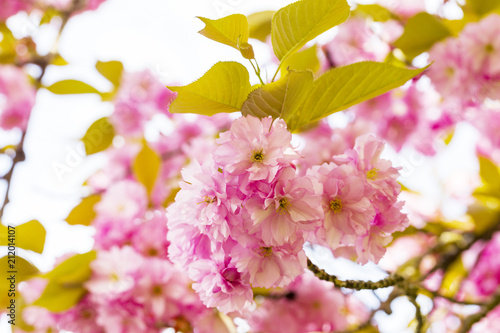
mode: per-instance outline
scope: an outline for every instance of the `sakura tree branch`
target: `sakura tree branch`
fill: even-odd
[[[334,275],[330,275],[315,265],[308,259],[308,269],[312,271],[319,279],[331,282],[338,288],[346,288],[356,290],[374,290],[388,287],[397,285],[404,281],[404,278],[398,274],[392,274],[388,277],[379,281],[375,282],[371,281],[353,280],[340,280]]]
[[[27,131],[24,131],[21,138],[20,142],[15,150],[15,155],[12,160],[12,164],[9,171],[1,178],[6,181],[7,185],[3,200],[2,205],[0,209],[0,219],[2,219],[5,208],[9,201],[9,193],[11,185],[12,175],[13,177],[14,170],[17,164],[25,160],[25,154],[23,149],[25,136]]]
[[[415,316],[416,321],[417,319],[417,326],[415,330],[416,333],[421,333],[423,329],[424,325],[424,318],[421,311],[421,307],[420,306],[416,300],[416,295],[408,296],[411,303],[415,306],[416,311]]]
[[[496,293],[493,297],[490,302],[488,302],[484,308],[484,309],[477,313],[469,316],[464,319],[462,325],[459,330],[458,333],[466,333],[471,329],[474,324],[478,322],[483,318],[487,316],[487,314],[500,304],[500,293]]]
[[[37,90],[42,87],[42,80],[46,72],[47,67],[52,61],[54,57],[56,57],[60,39],[62,32],[66,25],[73,11],[77,9],[80,4],[79,0],[75,0],[71,9],[65,12],[61,13],[62,19],[55,42],[53,44],[51,52],[46,56],[36,56],[28,62],[39,66],[41,70],[40,76],[35,80],[35,87]],[[27,127],[23,132],[19,143],[15,149],[15,155],[12,160],[12,164],[7,173],[0,178],[6,181],[7,185],[6,189],[0,210],[0,219],[2,218],[6,207],[10,200],[9,197],[14,171],[17,164],[25,160],[24,144],[27,133]],[[28,125],[29,123],[29,117],[28,119]]]

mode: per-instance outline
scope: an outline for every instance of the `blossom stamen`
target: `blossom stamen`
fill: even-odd
[[[288,200],[285,198],[281,198],[279,201],[279,207],[277,208],[277,212],[281,214],[283,214],[288,211],[287,207],[288,208],[290,204]]]
[[[373,180],[377,177],[379,170],[380,169],[374,168],[370,170],[366,173],[367,179]]]
[[[341,212],[343,207],[342,202],[339,198],[335,198],[337,199],[331,201],[330,204],[330,209],[335,213],[339,213]]]
[[[208,205],[212,203],[215,203],[217,201],[217,197],[211,197],[207,195],[203,199],[203,201],[197,203],[199,204],[206,203]]]
[[[271,256],[273,252],[273,248],[271,247],[260,247],[261,255],[266,258]]]
[[[262,163],[264,159],[264,156],[262,148],[260,151],[253,151],[252,153],[251,162],[255,162]]]

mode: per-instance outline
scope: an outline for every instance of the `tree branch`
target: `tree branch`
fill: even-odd
[[[458,333],[466,333],[471,329],[474,324],[478,322],[482,319],[487,316],[487,314],[500,304],[500,293],[496,293],[493,297],[490,302],[487,303],[483,310],[475,314],[469,316],[464,319],[462,325],[459,330]]]
[[[375,282],[371,281],[353,280],[344,280],[346,281],[339,280],[335,275],[330,275],[315,265],[308,259],[308,269],[312,271],[319,279],[331,282],[338,288],[345,288],[357,290],[374,290],[387,287],[394,286],[404,281],[403,277],[397,274],[392,274],[388,277],[379,281]]]

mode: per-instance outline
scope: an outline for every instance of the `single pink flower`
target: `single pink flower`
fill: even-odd
[[[375,210],[367,195],[367,183],[364,175],[359,173],[352,165],[346,164],[339,166],[333,163],[315,167],[308,171],[308,175],[317,179],[322,186],[323,190],[321,204],[325,215],[323,227],[324,229],[324,240],[333,250],[341,244],[348,245],[353,242],[357,235],[362,235],[368,230],[375,215]]]
[[[312,230],[316,228],[320,219],[323,218],[323,211],[318,205],[320,198],[317,192],[319,189],[309,177],[296,177],[295,173],[295,169],[290,167],[281,171],[271,192],[268,197],[262,199],[260,195],[255,195],[246,201],[245,207],[250,212],[254,225],[250,232],[253,233],[261,233],[264,243],[268,245],[282,245],[286,242],[294,242],[299,239],[303,238],[303,230]]]
[[[287,131],[285,122],[281,119],[277,119],[273,121],[271,117],[261,119],[251,116],[248,116],[239,118],[233,122],[229,131],[220,134],[220,138],[216,141],[220,146],[214,154],[214,160],[226,171],[235,176],[239,175],[248,174],[249,179],[253,181],[258,180],[263,180],[271,182],[281,167],[285,166],[298,157],[298,155],[292,148],[290,143],[292,138],[291,133]]]

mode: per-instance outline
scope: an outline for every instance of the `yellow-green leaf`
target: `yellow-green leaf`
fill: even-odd
[[[458,20],[449,20],[443,19],[442,22],[448,29],[454,37],[458,36],[459,34],[463,29],[470,21],[465,18]]]
[[[84,82],[76,80],[64,80],[55,83],[45,88],[55,94],[85,94],[90,93],[101,94],[97,89]]]
[[[119,86],[123,71],[124,67],[120,61],[106,61],[108,62],[97,61],[95,66],[98,72],[108,80],[116,87]]]
[[[394,14],[386,8],[376,4],[369,4],[365,5],[357,5],[357,8],[352,12],[355,14],[360,14],[364,16],[368,16],[372,18],[375,22],[384,22],[389,20],[395,18]]]
[[[208,38],[218,42],[232,47],[238,49],[240,44],[248,42],[249,34],[249,25],[246,16],[239,14],[233,14],[216,20],[212,20],[207,18],[197,17],[206,24],[205,28],[198,32]]]
[[[160,169],[161,159],[156,152],[149,147],[145,141],[142,150],[138,154],[132,166],[134,174],[139,182],[143,184],[147,190],[149,195],[152,192],[156,179]]]
[[[65,285],[57,283],[51,281],[47,285],[39,299],[34,302],[33,305],[43,307],[47,309],[52,312],[60,312],[65,311],[71,308],[77,304],[83,297],[87,292],[83,285],[79,284],[73,285],[71,284]]]
[[[9,271],[16,271],[16,283],[23,281],[39,273],[39,270],[32,264],[25,259],[21,257],[16,255],[15,262],[7,256],[0,258],[0,267],[2,267],[0,277],[1,277],[0,286],[5,289],[5,285],[4,283],[11,274]],[[9,268],[11,264],[15,264],[13,269]],[[1,294],[4,294],[2,288]]]
[[[0,63],[11,63],[15,60],[16,56],[16,40],[11,31],[5,24],[0,22],[0,34],[2,35],[2,39],[0,41]]]
[[[317,53],[317,47],[315,44],[314,46],[298,52],[292,55],[286,59],[283,63],[281,67],[281,76],[283,77],[288,73],[288,69],[293,70],[300,71],[309,70],[314,73],[318,72],[320,68],[320,64]]]
[[[359,103],[375,97],[404,84],[409,80],[423,72],[427,68],[417,69],[406,69],[393,66],[386,63],[368,62],[361,62],[346,66],[335,68],[325,73],[314,82],[313,87],[302,107],[297,121],[291,130],[295,130],[310,123],[317,121],[335,112],[340,111]]]
[[[466,7],[476,14],[480,16],[483,16],[487,14],[500,8],[500,0],[467,0],[466,3]]]
[[[14,243],[16,247],[21,248],[39,253],[43,252],[46,236],[46,231],[43,225],[38,220],[32,220],[13,228],[0,225],[0,246],[5,246]]]
[[[274,118],[282,117],[287,122],[296,114],[298,109],[312,87],[313,83],[313,76],[312,72],[308,71],[301,72],[291,71],[287,76],[273,83],[268,84],[251,92],[244,104],[242,108],[242,114],[245,115],[249,114],[258,117],[266,117],[270,115]]]
[[[81,140],[83,141],[87,155],[89,155],[103,151],[111,145],[114,137],[114,130],[112,124],[110,124],[108,118],[104,117],[99,119],[92,124],[89,128],[84,136]]]
[[[293,3],[279,10],[274,16],[272,20],[272,31],[271,33],[274,52],[278,58],[282,61],[305,45],[309,41],[326,31],[345,21],[348,17],[351,9],[345,0],[302,0]]]
[[[167,87],[173,91],[178,92],[178,95],[170,107],[170,112],[175,113],[193,113],[210,116],[222,112],[231,112],[240,111],[243,103],[246,99],[250,91],[249,75],[247,69],[239,63],[235,62],[219,62],[212,67],[205,75],[196,81],[186,86],[176,87]]]
[[[271,33],[271,27],[272,19],[276,11],[263,11],[261,12],[253,13],[247,17],[250,30],[249,37],[259,40],[265,43],[267,38]]]
[[[475,225],[474,229],[474,233],[478,235],[483,233],[497,224],[500,217],[500,212],[498,211],[498,207],[499,203],[498,200],[489,200],[490,205],[496,205],[497,209],[491,209],[487,207],[482,203],[478,201],[468,206],[467,213],[472,219]]]
[[[484,184],[490,187],[495,189],[500,193],[500,172],[498,168],[491,160],[486,157],[478,155],[480,171],[480,176]]]
[[[58,54],[52,59],[51,64],[54,65],[59,66],[63,66],[68,65],[68,62],[59,54]]]
[[[448,268],[443,278],[440,290],[442,295],[446,297],[454,297],[458,291],[464,278],[467,276],[467,271],[464,266],[461,257],[457,258]]]
[[[96,213],[94,210],[94,205],[101,200],[100,195],[92,195],[82,199],[82,201],[71,211],[66,219],[66,222],[71,225],[78,225],[78,224],[82,225],[89,226],[96,217]]]
[[[11,281],[16,285],[20,282],[24,281],[35,275],[39,273],[39,270],[33,265],[22,257],[16,255],[15,259],[10,258],[7,256],[0,258],[0,267],[3,267],[0,271],[0,305],[4,310],[4,306],[7,306],[12,298],[8,295],[11,289]],[[10,279],[11,275],[15,275],[15,281]],[[16,298],[18,298],[18,294],[16,290]],[[14,265],[12,269],[10,265]],[[14,271],[15,273],[11,273]]]
[[[53,312],[58,312],[66,310],[78,303],[81,298],[85,295],[86,291],[82,284],[91,277],[91,271],[90,264],[96,257],[96,251],[76,255],[67,259],[61,263],[51,271],[41,276],[49,280],[48,284],[39,299],[34,302],[33,305],[44,307]]]
[[[57,9],[53,8],[44,8],[44,12],[39,24],[41,25],[50,23],[53,17],[61,15],[60,14],[60,13]]]
[[[89,252],[75,255],[67,259],[61,263],[52,270],[42,275],[42,277],[61,284],[80,284],[88,280],[91,274],[91,270],[89,266],[92,261],[96,259],[96,251],[91,251]]]
[[[450,31],[444,23],[439,18],[427,13],[419,13],[408,20],[403,33],[394,43],[397,48],[401,49],[408,59],[411,60],[420,54],[428,50],[437,42],[452,35]]]

